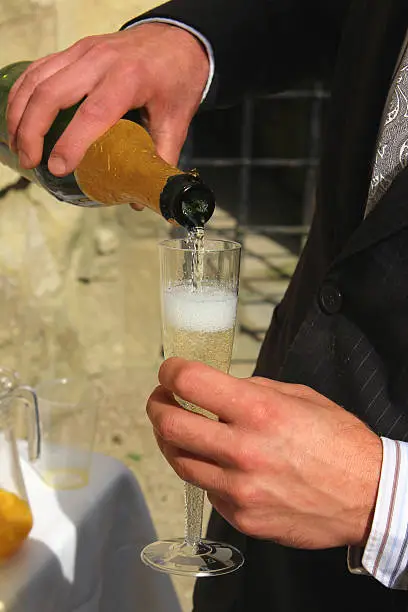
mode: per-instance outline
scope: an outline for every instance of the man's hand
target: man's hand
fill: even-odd
[[[49,162],[49,170],[59,177],[74,170],[91,144],[131,109],[144,107],[150,132],[160,156],[170,163],[176,164],[191,120],[199,105],[208,76],[209,66],[207,54],[194,36],[180,28],[160,23],[150,23],[134,27],[121,32],[86,38],[63,51],[35,61],[16,82],[10,92],[7,119],[11,147],[18,152],[21,166],[25,168],[35,167],[41,161],[44,138],[59,110],[70,107],[85,98],[71,123],[57,143]]]
[[[285,545],[309,549],[364,544],[369,534],[380,475],[382,456],[381,440],[357,418],[318,393],[307,387],[277,382],[261,378],[237,379],[199,363],[172,357],[162,365],[159,376],[161,384],[150,397],[147,408],[160,448],[171,465],[181,478],[206,490],[210,501],[220,514],[237,529],[251,536],[275,541]],[[174,394],[217,415],[219,423],[180,408],[173,398]]]

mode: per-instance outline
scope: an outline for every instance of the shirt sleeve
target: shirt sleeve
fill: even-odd
[[[169,18],[155,17],[140,20],[127,26],[127,28],[136,26],[147,23],[155,23],[153,22],[166,23],[184,29],[196,37],[201,42],[207,53],[209,61],[209,73],[206,85],[202,95],[202,102],[205,100],[210,89],[215,73],[215,63],[213,47],[206,37],[194,28],[177,20]]]
[[[354,573],[370,575],[389,588],[395,589],[408,590],[408,443],[382,438],[383,456],[380,481],[377,499],[372,526],[367,543],[364,549],[350,548],[348,557],[349,569]]]

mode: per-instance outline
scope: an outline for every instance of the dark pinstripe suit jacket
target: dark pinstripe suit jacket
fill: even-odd
[[[365,420],[379,434],[408,441],[408,169],[402,172],[372,214],[363,221],[363,217],[378,126],[395,64],[408,24],[408,0],[299,1],[295,0],[173,0],[151,14],[181,19],[200,30],[214,43],[219,100],[233,98],[240,90],[271,85],[274,89],[287,85],[291,76],[316,70],[333,76],[331,108],[323,148],[316,212],[309,239],[291,284],[273,319],[257,364],[257,374],[309,385]],[[261,612],[328,612],[335,610],[408,611],[408,593],[388,590],[369,578],[350,575],[346,568],[346,550],[298,551],[239,535],[214,512],[210,526],[211,536],[234,543],[246,553],[246,566],[234,576],[199,581],[195,595],[196,612]]]

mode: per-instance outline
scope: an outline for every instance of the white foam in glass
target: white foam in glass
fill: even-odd
[[[191,331],[216,332],[231,329],[234,325],[236,315],[237,295],[227,290],[206,286],[196,292],[189,286],[178,286],[171,288],[164,292],[163,301],[164,313],[167,323],[174,327]]]

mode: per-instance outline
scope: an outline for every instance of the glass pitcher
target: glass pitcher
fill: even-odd
[[[0,562],[16,553],[30,533],[33,523],[33,519],[23,478],[15,434],[15,415],[14,410],[18,402],[29,409],[28,443],[30,460],[35,460],[40,454],[40,426],[37,399],[35,393],[28,387],[22,386],[19,382],[18,375],[11,371],[0,367]]]

